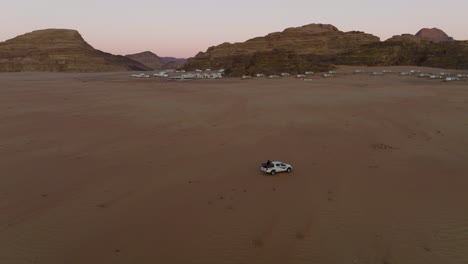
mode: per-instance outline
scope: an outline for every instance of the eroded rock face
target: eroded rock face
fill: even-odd
[[[122,56],[117,56],[97,50],[88,44],[76,30],[58,29],[48,29],[42,30],[34,31],[0,43],[0,71],[6,72],[27,71],[70,72],[94,72],[142,70],[150,70],[149,68],[137,62]]]
[[[332,25],[316,24],[312,24],[296,28],[289,28],[283,31],[269,34],[267,36],[255,38],[242,43],[234,43],[236,44],[225,43],[215,47],[211,47],[205,52],[199,53],[196,57],[189,59],[184,68],[190,70],[198,68],[226,68],[231,75],[238,75],[256,73],[274,74],[280,72],[286,72],[296,73],[310,70],[315,71],[325,70],[334,68],[328,62],[335,56],[350,49],[357,48],[363,45],[381,41],[378,37],[368,34],[360,32],[342,32]]]
[[[306,71],[322,71],[332,69],[337,65],[381,66],[402,65],[427,66],[445,68],[468,69],[468,53],[466,41],[433,42],[410,34],[397,36],[382,42],[378,37],[361,32],[342,32],[332,25],[313,24],[296,28],[289,28],[282,32],[272,33],[266,36],[252,39],[242,43],[225,43],[215,47],[211,47],[205,52],[201,52],[189,60],[183,67],[188,70],[211,68],[221,68],[226,69],[228,74],[235,76],[258,73],[271,74],[277,74],[282,72],[299,73]]]
[[[426,28],[424,28],[417,32],[415,36],[416,36],[423,39],[435,42],[453,41],[454,40],[453,38],[448,36],[445,32],[437,28],[431,28],[433,29]]]
[[[334,63],[346,65],[386,66],[409,65],[456,69],[468,69],[468,41],[464,41],[434,42],[422,39],[413,35],[406,34],[395,36],[385,41],[362,46],[361,48],[349,51],[339,55]]]

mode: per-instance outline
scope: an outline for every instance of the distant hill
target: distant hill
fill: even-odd
[[[140,53],[127,55],[125,56],[131,59],[139,62],[145,65],[153,70],[171,69],[175,69],[181,67],[186,61],[186,59],[182,59],[171,57],[160,57],[157,55],[149,51],[145,51]]]
[[[187,61],[187,59],[183,58],[166,57],[162,57],[162,58],[165,63],[165,64],[163,67],[163,69],[178,69],[183,67],[183,66]]]
[[[163,59],[158,56],[150,51],[146,51],[141,53],[126,55],[126,57],[139,62],[153,70],[157,70],[162,69],[163,65],[166,64]]]
[[[445,32],[437,28],[431,28],[433,29],[426,28],[424,28],[417,32],[415,36],[419,37],[423,39],[431,41],[436,42],[453,41],[454,39],[446,34]]]
[[[182,58],[166,57],[161,57],[165,63],[169,63],[173,62],[174,63],[178,63],[182,64],[188,61],[186,60],[188,59]]]
[[[99,72],[122,71],[130,71],[135,70],[139,71],[150,70],[149,68],[138,62],[132,60],[123,56],[118,56],[103,52],[95,49],[84,40],[78,31],[65,29],[45,29],[31,32],[0,43],[0,71],[6,72],[29,71],[70,72]]]
[[[383,42],[378,42],[369,44],[357,49],[351,50],[338,56],[335,61],[336,64],[351,65],[388,66],[396,65],[421,66],[452,69],[468,69],[468,41],[454,41],[432,42],[410,34],[404,34],[395,36]]]
[[[201,52],[189,60],[182,68],[189,70],[210,68],[215,69],[226,69],[226,73],[235,76],[258,73],[271,74],[277,74],[282,72],[297,73],[308,71],[324,71],[332,69],[337,65],[378,66],[403,65],[426,66],[459,69],[468,69],[468,41],[451,41],[435,42],[411,35],[396,36],[383,42],[378,37],[358,31],[342,32],[332,25],[318,24],[311,24],[295,28],[289,28],[281,32],[272,33],[262,37],[258,37],[239,43],[224,43],[217,46],[208,48],[206,52]]]
[[[271,33],[263,37],[257,37],[241,43],[224,43],[215,47],[211,47],[205,52],[201,52],[193,58],[189,59],[184,68],[188,70],[192,70],[196,68],[204,69],[208,68],[221,69],[226,69],[226,73],[233,75],[238,75],[259,73],[270,74],[277,74],[283,72],[296,73],[308,71],[323,71],[333,69],[333,65],[330,62],[336,55],[361,46],[367,44],[381,41],[378,37],[361,32],[342,32],[332,25],[320,24],[311,24],[305,26],[294,28],[289,28],[281,32]]]

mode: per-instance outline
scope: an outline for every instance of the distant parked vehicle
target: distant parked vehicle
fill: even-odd
[[[292,171],[292,166],[289,164],[277,161],[272,161],[274,162],[269,161],[267,162],[262,164],[261,168],[261,172],[262,171],[269,174],[274,175],[277,173],[282,172],[286,172],[291,173]]]
[[[447,77],[446,76],[445,81],[459,81],[459,78],[455,77]]]
[[[169,75],[165,72],[159,72],[161,73],[157,73],[153,74],[153,76],[158,77],[169,77]],[[178,72],[182,72],[180,71],[176,71],[176,73]]]
[[[131,77],[138,78],[150,78],[150,76],[146,74],[142,73],[140,74],[135,74],[131,75]]]
[[[432,75],[429,73],[422,73],[418,75],[420,76],[418,77],[423,78],[428,78]]]

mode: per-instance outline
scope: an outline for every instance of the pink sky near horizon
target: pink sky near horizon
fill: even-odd
[[[49,28],[68,28],[78,30],[87,42],[96,48],[110,53],[122,55],[141,52],[149,50],[161,56],[191,57],[200,51],[205,51],[208,47],[226,42],[240,42],[258,36],[312,23],[332,24],[343,31],[359,30],[375,35],[384,40],[394,35],[406,33],[414,34],[423,27],[436,27],[442,29],[449,35],[459,40],[468,40],[468,22],[465,18],[468,7],[468,1],[456,0],[447,0],[442,3],[434,0],[412,1],[396,0],[386,3],[368,0],[354,1],[336,1],[329,3],[301,0],[280,1],[270,0],[248,0],[228,1],[202,0],[196,1],[180,0],[176,2],[152,0],[104,0],[98,1],[84,0],[80,1],[50,0],[37,1],[33,0],[17,0],[3,3],[0,13],[0,23],[2,27],[0,34],[0,42],[34,30]]]

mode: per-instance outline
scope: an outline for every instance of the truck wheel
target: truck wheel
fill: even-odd
[[[273,169],[270,174],[273,175],[277,174],[276,173],[275,169],[274,171]]]
[[[292,169],[290,167],[287,169],[287,173],[291,173]]]

